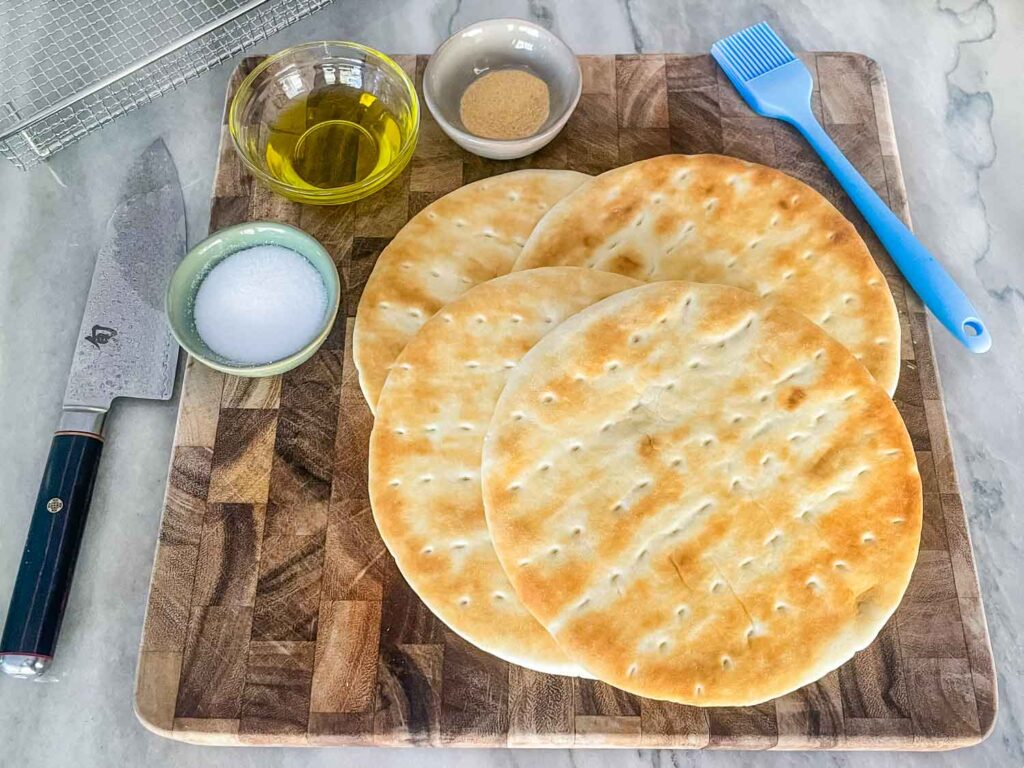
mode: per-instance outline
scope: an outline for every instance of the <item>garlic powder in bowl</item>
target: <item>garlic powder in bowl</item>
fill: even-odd
[[[542,79],[526,71],[515,69],[506,69],[487,72],[469,85],[463,92],[460,102],[460,117],[465,128],[474,135],[492,139],[521,139],[536,133],[548,118],[550,111],[548,86]]]

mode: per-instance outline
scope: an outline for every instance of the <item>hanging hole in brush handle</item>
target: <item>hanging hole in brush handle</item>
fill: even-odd
[[[964,343],[973,352],[985,352],[992,345],[992,341],[984,324],[977,317],[973,317],[964,321],[964,334],[967,338]],[[972,345],[978,346],[978,349],[972,349]]]

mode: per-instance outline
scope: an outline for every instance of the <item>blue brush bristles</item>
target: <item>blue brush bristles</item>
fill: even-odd
[[[761,22],[715,43],[711,50],[713,56],[724,67],[731,68],[739,78],[745,81],[750,80],[794,60],[795,56],[785,43],[778,37],[766,22]]]

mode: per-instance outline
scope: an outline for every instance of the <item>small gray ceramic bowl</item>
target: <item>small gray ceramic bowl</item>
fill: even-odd
[[[241,377],[262,377],[280,374],[292,369],[309,359],[329,335],[339,309],[341,292],[339,275],[330,255],[316,239],[295,227],[268,221],[254,221],[233,226],[215,232],[189,252],[178,266],[168,287],[165,303],[170,328],[178,343],[191,355],[211,368]],[[193,311],[196,294],[202,281],[213,267],[233,253],[259,245],[280,245],[305,257],[319,272],[327,292],[327,309],[320,333],[305,346],[285,358],[254,365],[240,364],[218,355],[205,344],[196,330]]]
[[[430,59],[423,76],[423,93],[430,112],[448,136],[467,151],[491,159],[515,159],[536,151],[551,141],[563,127],[578,103],[582,89],[582,77],[578,61],[568,46],[555,35],[541,27],[525,20],[504,18],[479,22],[462,29],[440,46]],[[523,139],[503,140],[482,138],[467,131],[460,118],[459,109],[461,96],[470,83],[488,71],[510,68],[525,70],[547,82],[550,95],[549,117],[537,132]]]

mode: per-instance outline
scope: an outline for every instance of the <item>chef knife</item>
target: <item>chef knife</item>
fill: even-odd
[[[121,200],[108,222],[105,239],[98,254],[60,416],[37,497],[0,644],[0,666],[6,674],[29,678],[44,674],[52,659],[82,537],[102,447],[104,420],[114,398],[129,397],[166,400],[171,397],[179,351],[165,320],[163,303],[166,286],[186,247],[184,203],[175,166],[162,140],[158,139],[146,149],[128,172]]]

